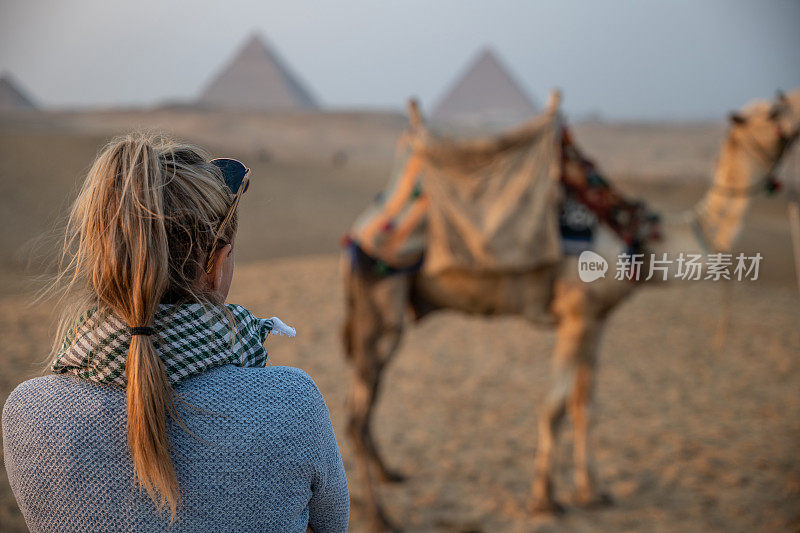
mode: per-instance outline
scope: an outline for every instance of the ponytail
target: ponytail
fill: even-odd
[[[118,145],[111,153],[111,175],[115,177],[116,211],[106,215],[107,230],[120,233],[113,243],[118,249],[110,255],[118,261],[116,268],[105,268],[103,274],[111,278],[98,284],[96,290],[107,289],[107,294],[100,294],[131,327],[151,325],[159,302],[168,285],[169,251],[163,211],[163,174],[157,154],[146,138],[133,138]],[[179,501],[179,490],[166,432],[166,416],[168,410],[175,416],[172,393],[162,362],[155,349],[152,338],[146,335],[132,335],[126,365],[127,387],[127,418],[128,440],[136,476],[140,484],[159,505],[168,504],[174,519]]]
[[[150,135],[131,135],[113,140],[97,158],[72,209],[57,283],[68,277],[64,292],[81,296],[62,318],[60,332],[65,331],[91,307],[119,316],[131,327],[151,327],[160,302],[210,301],[198,282],[218,231],[224,241],[231,242],[236,228],[236,216],[226,228],[217,228],[233,200],[216,168],[208,163],[208,156],[196,148]],[[127,433],[135,477],[160,509],[168,505],[174,521],[180,501],[180,492],[167,435],[167,415],[182,425],[173,401],[173,393],[162,362],[150,335],[132,335],[126,363]]]
[[[128,440],[136,476],[140,484],[148,493],[152,499],[161,505],[168,504],[173,520],[180,500],[180,493],[172,460],[169,451],[166,429],[166,412],[171,412],[173,417],[177,417],[172,398],[172,392],[162,363],[149,337],[135,334],[132,338],[126,366],[127,382],[127,400]]]

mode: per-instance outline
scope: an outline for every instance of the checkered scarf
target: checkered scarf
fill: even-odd
[[[270,332],[283,333],[282,328],[289,329],[292,336],[294,330],[286,327],[278,318],[264,319],[259,318],[240,305],[225,304],[234,318],[233,327],[223,309],[210,305],[192,304],[159,305],[152,325],[156,332],[151,337],[164,365],[169,382],[174,385],[191,376],[217,366],[228,364],[244,367],[264,367],[269,356],[263,344]],[[68,333],[51,367],[53,373],[71,373],[81,378],[99,383],[114,384],[124,387],[126,383],[125,368],[131,337],[128,325],[114,315],[105,316],[92,310]]]

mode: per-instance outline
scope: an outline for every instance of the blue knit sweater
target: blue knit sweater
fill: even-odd
[[[287,367],[245,368],[224,365],[190,378],[175,387],[180,415],[193,436],[172,422],[168,430],[182,498],[177,520],[170,527],[169,510],[159,513],[146,493],[136,488],[127,441],[125,392],[120,388],[92,383],[72,376],[51,375],[26,381],[17,387],[7,400],[2,414],[5,462],[10,484],[31,532],[114,531],[305,532],[308,524],[316,533],[346,531],[349,517],[349,497],[344,468],[325,402],[311,378],[301,370]]]

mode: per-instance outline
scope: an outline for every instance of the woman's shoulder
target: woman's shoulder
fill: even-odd
[[[302,369],[288,366],[242,367],[231,365],[225,365],[209,369],[202,373],[193,376],[178,384],[175,388],[190,388],[216,386],[227,388],[237,386],[252,387],[260,390],[279,389],[293,389],[297,391],[318,391],[314,380]],[[47,395],[67,389],[86,389],[106,392],[123,391],[119,386],[100,384],[68,374],[48,374],[43,376],[35,377],[22,382],[10,393],[9,398]]]
[[[24,381],[15,387],[6,400],[4,407],[4,412],[10,408],[25,406],[32,407],[38,404],[46,404],[52,399],[68,397],[72,391],[83,390],[99,393],[117,391],[125,392],[118,387],[101,385],[69,375],[47,374]]]
[[[194,376],[177,385],[176,390],[184,390],[198,388],[210,388],[228,392],[239,391],[244,394],[278,393],[282,392],[298,394],[316,394],[320,392],[313,379],[302,369],[288,366],[242,367],[231,365],[223,365]]]
[[[258,405],[262,411],[275,409],[307,412],[321,407],[326,409],[321,393],[313,379],[302,369],[287,366],[243,367],[224,365],[192,377],[179,384],[175,389],[176,393],[190,402],[217,402],[226,404],[235,410],[246,410]]]
[[[26,428],[30,432],[40,431],[60,422],[62,418],[72,416],[96,417],[118,410],[117,405],[120,397],[124,398],[125,391],[119,387],[101,385],[68,375],[49,374],[27,380],[19,384],[10,394],[3,405],[2,417],[4,433],[8,430]]]
[[[327,408],[320,392],[313,379],[302,369],[287,366],[245,367],[225,365],[207,371],[189,378],[175,386],[175,393],[189,404],[205,408],[224,407],[228,410],[243,413],[262,409],[301,412],[311,415]],[[57,410],[63,412],[65,408],[73,408],[86,405],[91,407],[90,411],[95,412],[99,406],[104,406],[113,411],[124,404],[125,390],[116,386],[99,384],[70,375],[50,374],[25,381],[18,385],[8,397],[3,408],[3,418],[35,416],[37,412],[42,415],[58,406]]]

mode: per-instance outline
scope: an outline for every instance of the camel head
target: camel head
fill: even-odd
[[[728,139],[749,154],[768,173],[772,171],[800,132],[800,89],[796,89],[787,95],[779,91],[774,101],[761,100],[751,103],[741,110],[730,114],[730,127]]]
[[[696,209],[695,233],[704,236],[705,248],[716,251],[730,251],[741,230],[744,218],[753,197],[766,192],[775,192],[781,185],[774,175],[783,155],[798,136],[800,129],[800,88],[787,95],[779,92],[773,101],[759,100],[730,115],[730,125],[719,157],[712,187]]]

